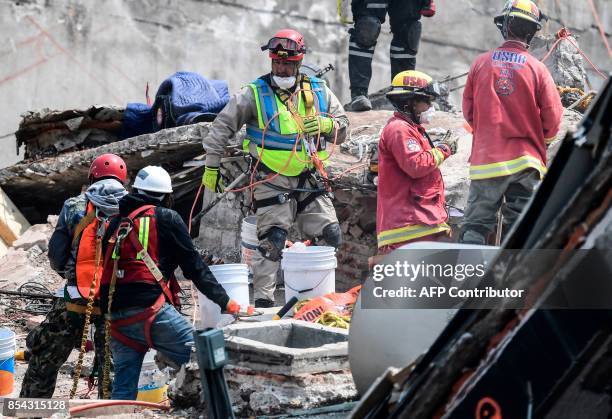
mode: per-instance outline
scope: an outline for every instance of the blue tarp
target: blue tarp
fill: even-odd
[[[153,120],[153,112],[151,107],[142,103],[128,103],[123,115],[122,128],[120,136],[122,139],[133,137],[144,134],[150,133],[155,131]]]
[[[156,97],[162,95],[170,95],[172,104],[173,114],[175,116],[177,125],[182,125],[187,124],[199,115],[206,114],[214,116],[220,112],[229,100],[229,89],[226,81],[220,80],[208,80],[198,73],[188,72],[177,72],[161,83],[157,92]]]
[[[164,95],[169,96],[172,107],[172,113],[177,125],[187,125],[194,122],[197,117],[212,120],[223,108],[229,100],[229,90],[227,82],[223,80],[209,80],[197,73],[189,72],[177,72],[162,82],[158,89],[156,96]],[[153,132],[157,130],[153,108],[143,103],[128,103],[124,112],[121,138],[127,138]]]

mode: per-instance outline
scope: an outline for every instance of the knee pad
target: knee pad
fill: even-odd
[[[259,238],[259,244],[258,249],[264,258],[276,262],[280,260],[282,255],[282,251],[284,248],[288,233],[286,230],[276,227],[272,227],[263,237]]]
[[[362,16],[364,17],[359,17],[355,23],[353,33],[355,41],[358,45],[360,47],[367,49],[375,46],[381,30],[381,23],[379,19],[373,16]]]
[[[327,245],[331,246],[337,249],[342,243],[342,234],[341,229],[338,222],[327,225],[322,232],[322,237],[325,241]]]
[[[422,29],[421,21],[411,21],[402,25],[400,30],[398,32],[393,34],[392,45],[404,47],[406,52],[410,54],[416,55],[418,51],[419,47]]]

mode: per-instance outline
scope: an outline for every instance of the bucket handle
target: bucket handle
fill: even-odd
[[[285,281],[285,286],[292,290],[293,291],[298,293],[299,294],[308,292],[313,290],[317,288],[323,281],[327,279],[327,276],[324,276],[318,284],[313,287],[308,289],[300,290],[295,289],[292,287],[286,282]]]

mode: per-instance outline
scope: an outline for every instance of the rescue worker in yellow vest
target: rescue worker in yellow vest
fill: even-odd
[[[295,224],[303,239],[323,239],[327,245],[337,248],[341,243],[341,232],[330,195],[320,180],[322,164],[329,156],[330,143],[340,144],[345,139],[348,119],[339,101],[322,80],[301,74],[299,69],[306,50],[303,36],[295,30],[285,29],[277,32],[261,50],[268,50],[271,61],[271,73],[261,76],[232,97],[213,123],[203,143],[206,153],[206,166],[202,181],[204,186],[214,192],[222,191],[219,171],[220,161],[229,140],[246,124],[246,135],[242,148],[254,158],[256,174],[252,187],[257,220],[259,247],[252,260],[255,307],[269,307],[273,305],[277,271],[289,230]]]
[[[43,322],[31,331],[26,338],[28,365],[20,391],[20,398],[51,398],[54,392],[57,376],[61,366],[65,363],[73,349],[81,347],[86,320],[86,306],[95,274],[95,288],[99,288],[102,268],[101,240],[110,217],[119,213],[119,200],[128,193],[123,186],[127,178],[127,170],[125,162],[119,156],[112,154],[103,154],[92,162],[89,172],[90,185],[84,193],[66,200],[59,215],[57,224],[49,243],[48,255],[51,267],[67,281],[60,298],[56,298],[51,309]],[[102,317],[95,297],[95,304],[91,313],[90,322],[95,325],[94,343],[96,368],[92,368],[92,377],[97,374],[101,378],[105,339]],[[99,396],[102,397],[102,387],[98,386]]]

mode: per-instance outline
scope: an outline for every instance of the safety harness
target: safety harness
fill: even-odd
[[[112,262],[112,273],[109,291],[109,304],[107,312],[107,319],[111,319],[111,294],[114,290],[117,277],[122,242],[127,239],[136,250],[137,259],[142,260],[151,274],[159,285],[162,291],[160,295],[152,306],[135,315],[119,320],[111,320],[110,331],[113,338],[125,345],[141,353],[146,353],[149,348],[155,348],[151,336],[151,326],[157,314],[167,300],[173,305],[177,304],[176,298],[170,288],[169,282],[165,278],[154,260],[143,246],[134,227],[134,221],[149,210],[156,207],[152,205],[145,205],[132,212],[122,220],[116,232],[108,243],[113,245],[106,253],[105,268]],[[124,335],[119,328],[144,321],[144,334],[147,345],[142,344]]]
[[[300,213],[319,196],[331,193],[327,180],[327,174],[317,154],[317,151],[326,149],[326,145],[324,137],[320,135],[319,142],[316,147],[311,138],[305,138],[304,144],[315,165],[315,169],[324,177],[325,188],[309,189],[304,188],[306,181],[311,177],[318,186],[319,182],[315,177],[313,170],[307,169],[298,175],[298,184],[296,188],[288,189],[279,187],[270,183],[266,183],[266,186],[283,192],[273,197],[253,201],[253,206],[254,210],[274,205],[283,204],[293,199],[297,200],[297,212]],[[318,103],[323,102],[321,98],[315,96],[310,78],[304,74],[300,81],[300,92],[304,105],[305,115],[311,115],[315,106],[315,101]],[[295,105],[290,99],[290,94],[286,91],[279,89],[273,89],[274,92],[287,107],[300,130],[304,132],[304,118],[299,112]],[[267,174],[276,173],[262,164],[260,170]],[[301,202],[297,197],[302,193],[309,193]]]
[[[283,204],[293,199],[297,201],[297,213],[301,213],[306,207],[320,196],[330,194],[325,188],[310,189],[304,188],[307,180],[311,178],[317,183],[319,183],[311,171],[303,171],[298,177],[298,183],[296,188],[288,189],[277,186],[267,182],[265,185],[273,189],[283,192],[273,197],[257,200],[253,199],[253,204],[254,210],[274,205]],[[298,200],[298,198],[301,193],[309,193],[303,200]],[[262,171],[266,172],[266,168]]]

